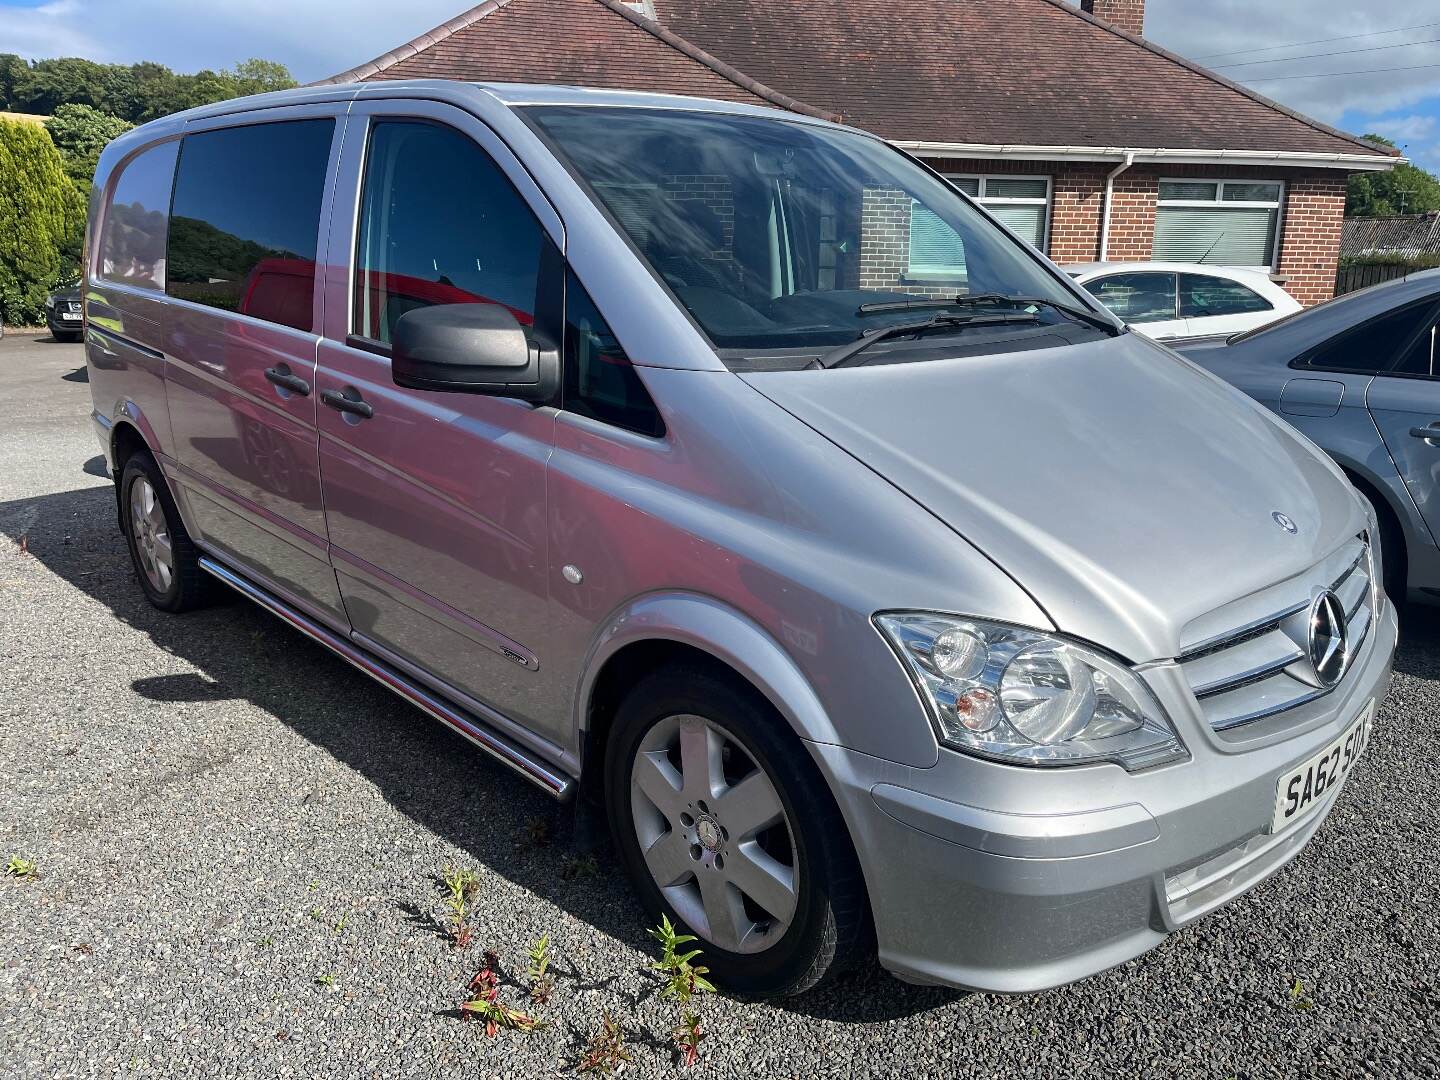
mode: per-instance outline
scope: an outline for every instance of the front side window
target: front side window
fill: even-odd
[[[1160,179],[1152,257],[1158,261],[1205,263],[1268,269],[1275,266],[1279,216],[1284,186],[1278,181],[1238,181],[1234,180]]]
[[[1044,251],[1050,196],[1050,178],[1046,176],[946,175],[948,180],[959,189],[978,201],[997,218],[1038,250]]]
[[[1260,313],[1273,310],[1273,305],[1253,290],[1236,281],[1208,276],[1181,273],[1179,279],[1180,317],[1191,318]]]
[[[165,289],[166,242],[169,207],[179,142],[171,141],[146,149],[129,160],[122,168],[101,228],[99,260],[99,276],[109,281],[155,291]]]
[[[902,303],[928,300],[941,306],[967,295],[1031,296],[1083,308],[1083,302],[1028,251],[957,194],[953,187],[878,139],[804,122],[683,110],[533,105],[523,111],[727,361],[739,352],[835,347],[855,340],[862,331],[916,318]],[[1044,304],[1015,323],[1070,324],[1074,321]],[[1001,316],[986,307],[992,329]]]
[[[1177,301],[1175,275],[1170,273],[1140,272],[1113,275],[1089,282],[1085,287],[1116,315],[1128,323],[1145,323],[1177,319]]]
[[[325,118],[250,125],[188,135],[182,140],[169,228],[167,290],[172,296],[302,330],[312,330],[314,281],[321,208],[334,129],[334,120]]]
[[[544,234],[540,223],[493,159],[469,137],[451,128],[420,120],[377,121],[370,136],[356,254],[351,333],[389,345],[397,320],[408,311],[439,304],[488,303],[504,305],[526,328],[534,324]]]
[[[664,433],[663,420],[625,352],[589,295],[572,271],[567,271],[566,302],[564,407],[568,410],[647,435],[658,436]]]

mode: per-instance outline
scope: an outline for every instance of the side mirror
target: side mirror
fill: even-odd
[[[391,354],[392,379],[396,385],[413,389],[481,394],[541,402],[550,401],[558,388],[560,364],[557,348],[533,334],[528,335],[512,312],[501,304],[488,303],[432,305],[411,310],[397,320],[392,333]]]

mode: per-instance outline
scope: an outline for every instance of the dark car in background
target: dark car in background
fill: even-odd
[[[1408,597],[1440,602],[1440,394],[1440,356],[1437,352],[1437,327],[1440,323],[1440,270],[1432,270],[1350,293],[1257,330],[1225,338],[1176,343],[1176,350],[1266,405],[1324,449],[1374,505],[1381,525],[1387,591],[1399,602]]]
[[[83,334],[83,301],[79,285],[57,290],[51,293],[46,300],[46,323],[54,338],[62,342],[78,342]]]

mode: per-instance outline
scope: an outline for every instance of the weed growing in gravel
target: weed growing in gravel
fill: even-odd
[[[619,1022],[612,1019],[608,1012],[603,1012],[600,1030],[592,1036],[576,1067],[577,1072],[587,1073],[612,1074],[625,1064],[635,1060],[625,1046],[625,1030]]]
[[[529,994],[531,1001],[536,1004],[544,1004],[548,1002],[555,987],[555,979],[547,973],[551,961],[550,936],[546,934],[536,941],[529,950],[528,957],[527,979],[530,985]]]
[[[682,1010],[680,1023],[672,1030],[672,1039],[680,1052],[683,1067],[688,1068],[695,1065],[699,1058],[699,1043],[706,1037],[697,1014],[689,1010]]]
[[[33,881],[39,878],[37,863],[32,859],[15,854],[9,857],[5,867],[5,875],[24,881]]]
[[[1293,1007],[1299,1010],[1309,1010],[1315,1007],[1314,1003],[1305,993],[1301,980],[1297,976],[1290,989],[1290,1002]]]
[[[662,916],[662,923],[648,932],[661,944],[662,958],[650,966],[666,977],[661,996],[673,998],[682,1006],[679,1021],[672,1031],[672,1039],[681,1056],[683,1066],[688,1068],[698,1063],[700,1041],[706,1037],[698,1013],[687,1007],[695,995],[716,991],[706,976],[709,968],[693,963],[702,950],[694,949],[682,952],[680,948],[697,940],[696,936],[677,933],[667,916]]]
[[[694,949],[682,954],[677,949],[698,939],[693,935],[678,934],[666,915],[662,917],[662,923],[648,933],[661,944],[662,958],[650,966],[665,976],[666,983],[661,995],[673,998],[683,1004],[688,1003],[694,994],[715,991],[715,986],[704,977],[708,974],[708,967],[693,964],[694,959],[702,954],[700,949]]]
[[[530,847],[543,848],[549,845],[551,838],[551,827],[548,819],[541,817],[537,817],[527,820],[516,843],[516,847]]]
[[[322,921],[325,919],[325,915],[322,909],[318,907],[313,907],[309,912],[309,916],[316,921]]]
[[[495,970],[488,966],[479,971],[470,983],[471,998],[462,1004],[461,1008],[466,1016],[482,1020],[488,1037],[494,1038],[502,1028],[528,1034],[544,1026],[544,1022],[507,1005],[500,1000],[500,989],[499,976]]]
[[[446,892],[445,903],[449,916],[452,945],[456,948],[465,948],[472,942],[473,934],[466,920],[470,905],[480,891],[480,878],[474,870],[446,867],[441,874]]]
[[[333,974],[326,973],[316,976],[315,983],[328,988],[333,988],[335,982],[335,978]]]
[[[563,861],[560,872],[562,880],[569,882],[595,878],[599,876],[600,868],[597,860],[592,854],[568,857]]]
[[[333,928],[335,933],[339,934],[344,931],[348,924],[348,917],[342,917],[337,921],[336,921]]]

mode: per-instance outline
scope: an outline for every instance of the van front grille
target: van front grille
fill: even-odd
[[[1343,683],[1368,636],[1372,617],[1372,566],[1367,535],[1361,533],[1307,574],[1291,580],[1281,589],[1267,613],[1229,631],[1190,646],[1178,658],[1179,665],[1209,725],[1219,732],[1270,717],[1319,698]],[[1345,651],[1338,679],[1328,685],[1319,676],[1309,654],[1310,629],[1316,601],[1327,589],[1338,598],[1346,624]]]

